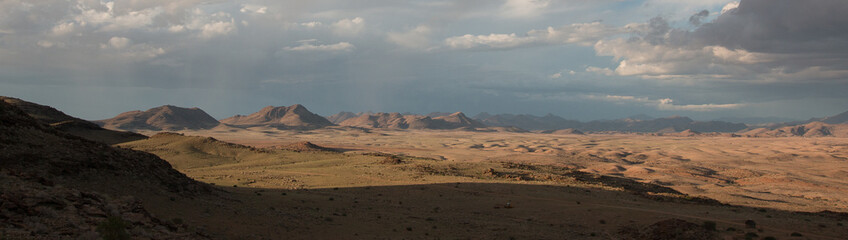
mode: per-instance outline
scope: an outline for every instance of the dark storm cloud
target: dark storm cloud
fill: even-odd
[[[689,23],[696,26],[700,25],[702,23],[702,19],[709,16],[709,11],[707,10],[703,10],[693,15],[689,18]]]
[[[599,54],[612,56],[622,60],[614,71],[621,75],[631,75],[651,78],[692,77],[709,80],[808,81],[848,81],[848,65],[844,64],[848,59],[848,15],[844,14],[848,9],[848,2],[829,0],[795,1],[787,0],[745,0],[740,2],[738,8],[724,12],[713,21],[701,24],[697,29],[690,31],[668,27],[668,21],[660,17],[655,18],[636,31],[640,38],[623,41],[610,40],[596,45]],[[699,12],[693,19],[701,20]]]

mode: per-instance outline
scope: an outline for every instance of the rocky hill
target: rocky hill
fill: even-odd
[[[848,111],[836,115],[827,117],[820,119],[815,119],[813,120],[818,121],[829,124],[844,124],[848,123]]]
[[[457,112],[446,116],[432,117],[420,115],[406,115],[398,113],[385,113],[363,114],[353,118],[350,118],[339,123],[339,125],[344,126],[375,128],[402,129],[472,129],[486,127],[478,121],[469,118],[461,112]]]
[[[809,122],[811,123],[802,124],[780,127],[775,129],[759,128],[747,131],[740,135],[751,137],[825,137],[829,136],[840,137],[848,137],[848,124],[830,124],[822,122]]]
[[[266,126],[282,128],[287,128],[308,129],[317,128],[334,125],[334,124],[325,118],[311,112],[301,104],[296,104],[288,107],[283,106],[279,107],[269,106],[263,108],[259,111],[249,115],[236,115],[232,117],[221,120],[221,122],[229,125],[246,127],[259,126]]]
[[[210,193],[216,191],[205,184],[199,183],[174,170],[167,162],[149,153],[115,148],[58,131],[4,101],[0,101],[0,150],[0,182],[0,203],[0,226],[3,230],[4,238],[21,238],[28,239],[34,236],[45,239],[97,239],[109,237],[155,239],[202,239],[206,238],[182,226],[158,219],[147,212],[135,196],[163,194],[191,197]]]
[[[90,140],[109,144],[113,144],[144,139],[148,137],[137,133],[105,129],[94,123],[85,120],[70,116],[52,107],[38,104],[11,97],[6,97],[0,96],[0,100],[16,107],[21,110],[34,119],[48,125],[57,130]]]
[[[114,129],[133,130],[152,130],[156,131],[169,130],[198,129],[209,129],[218,126],[220,123],[204,111],[198,108],[185,108],[169,105],[159,106],[145,111],[133,111],[122,113],[113,118],[96,121],[95,122],[106,128]]]

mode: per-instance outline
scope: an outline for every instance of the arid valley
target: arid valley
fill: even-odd
[[[69,116],[53,108],[12,98],[3,98],[3,176],[11,185],[4,185],[3,236],[10,239],[49,238],[106,238],[111,230],[134,238],[171,239],[670,239],[842,239],[848,235],[848,164],[848,138],[843,137],[845,124],[823,123],[843,119],[841,115],[798,124],[725,133],[701,133],[690,130],[651,132],[526,131],[515,127],[492,127],[458,113],[430,117],[421,115],[361,114],[359,121],[336,124],[299,106],[267,107],[252,114],[218,122],[199,109],[164,106],[144,111],[133,111],[93,123]]]

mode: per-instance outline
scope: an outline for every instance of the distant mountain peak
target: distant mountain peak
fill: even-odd
[[[295,104],[287,107],[285,106],[274,107],[276,106],[267,106],[252,114],[248,115],[236,115],[232,117],[220,120],[223,123],[238,126],[266,126],[281,127],[304,128],[316,128],[333,125],[332,121],[311,112],[304,106],[300,104]]]
[[[171,130],[194,129],[209,129],[219,125],[220,123],[201,109],[196,107],[186,108],[170,105],[164,105],[149,109],[145,111],[132,111],[122,113],[113,118],[96,121],[105,127],[110,128],[128,130],[136,130],[140,129],[151,130]]]

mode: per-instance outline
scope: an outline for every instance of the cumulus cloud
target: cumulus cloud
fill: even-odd
[[[341,42],[333,44],[316,44],[317,40],[311,39],[309,40],[304,40],[300,41],[301,45],[293,47],[285,47],[284,49],[288,51],[315,51],[324,52],[347,51],[351,51],[356,47],[352,44],[347,42]]]
[[[131,44],[131,40],[127,38],[123,37],[113,37],[109,39],[108,44],[109,47],[117,49],[121,49],[125,48]]]
[[[53,27],[51,31],[52,34],[55,35],[60,36],[68,34],[72,32],[76,29],[76,24],[73,22],[67,22],[63,23],[60,23]]]
[[[84,26],[90,25],[102,31],[117,31],[135,29],[145,27],[152,24],[154,18],[163,12],[162,8],[158,7],[148,8],[136,11],[130,11],[123,13],[116,13],[114,9],[114,2],[100,2],[100,7],[90,7],[83,4],[76,6],[80,12],[74,19],[79,25]]]
[[[387,33],[387,40],[392,43],[408,48],[419,49],[425,49],[430,47],[430,36],[433,32],[431,28],[425,25],[420,25],[415,28],[405,32],[391,32]]]
[[[235,24],[234,19],[232,19],[228,22],[224,21],[218,21],[204,24],[201,30],[200,36],[204,38],[211,38],[219,36],[227,35],[234,31],[236,27]]]
[[[365,20],[360,17],[356,17],[349,19],[342,19],[336,22],[331,25],[334,33],[338,35],[356,35],[364,29],[365,25]]]
[[[613,95],[584,95],[583,98],[593,100],[597,100],[623,104],[628,103],[635,103],[644,105],[654,107],[658,110],[667,111],[688,111],[705,112],[721,110],[736,109],[746,106],[744,104],[737,103],[729,104],[691,104],[681,105],[673,104],[674,100],[669,98],[655,99],[644,97]]]
[[[229,13],[223,12],[218,12],[211,14],[209,14],[200,9],[194,9],[189,17],[189,20],[183,25],[173,25],[167,30],[174,33],[177,33],[189,30],[198,36],[203,39],[209,39],[217,37],[224,36],[234,33],[236,31],[237,27],[235,20]]]
[[[521,36],[514,33],[506,34],[501,34],[475,35],[467,34],[462,36],[450,37],[445,40],[445,45],[450,48],[457,49],[504,49],[528,46],[541,45],[575,44],[587,46],[590,46],[599,40],[613,35],[630,31],[626,28],[616,28],[598,22],[590,23],[579,23],[567,25],[555,28],[551,27],[541,30],[532,30]]]

